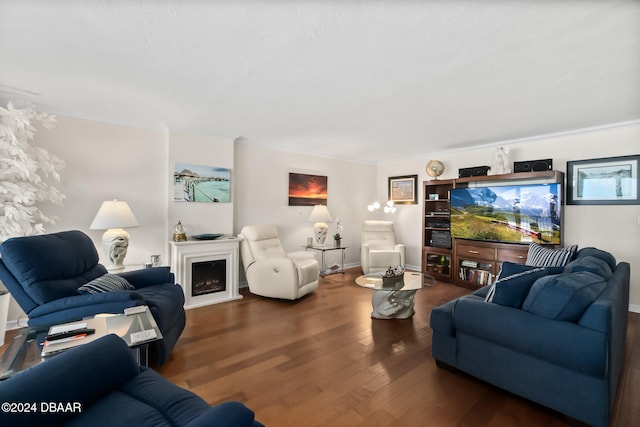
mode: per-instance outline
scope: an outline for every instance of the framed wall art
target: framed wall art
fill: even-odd
[[[328,180],[327,176],[303,174],[299,173],[289,173],[289,179],[288,206],[304,206],[327,205],[327,190]]]
[[[632,155],[628,156],[614,157],[567,162],[567,204],[574,205],[605,205],[640,204],[638,189],[640,181],[638,171],[640,160],[640,155]]]
[[[417,204],[417,175],[406,175],[408,176],[388,177],[388,199],[395,204]]]
[[[178,201],[208,203],[231,203],[231,170],[226,168],[190,164],[180,163],[175,163],[174,170],[174,177],[173,200]]]

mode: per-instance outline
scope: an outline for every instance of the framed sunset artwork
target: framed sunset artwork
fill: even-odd
[[[304,206],[327,205],[327,176],[305,174],[299,173],[289,173],[289,181],[288,206]]]

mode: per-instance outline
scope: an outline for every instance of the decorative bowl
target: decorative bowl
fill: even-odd
[[[203,233],[205,234],[201,234],[190,236],[194,239],[199,240],[214,240],[222,236],[224,234],[219,234]]]

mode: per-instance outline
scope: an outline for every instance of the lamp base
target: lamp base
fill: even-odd
[[[328,230],[328,225],[322,222],[318,222],[314,224],[314,246],[324,246]]]
[[[126,266],[122,265],[117,265],[107,264],[109,265],[105,265],[105,267],[109,273],[112,273],[124,270]]]
[[[102,235],[102,244],[104,252],[108,260],[106,267],[108,271],[116,271],[124,269],[123,261],[127,253],[129,240],[129,235],[123,228],[115,228],[113,229],[109,229]]]

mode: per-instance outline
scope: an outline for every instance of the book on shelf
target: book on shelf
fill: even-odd
[[[460,279],[466,281],[474,283],[481,285],[486,285],[492,283],[493,278],[493,274],[488,271],[480,269],[464,268],[459,268],[459,275]]]

